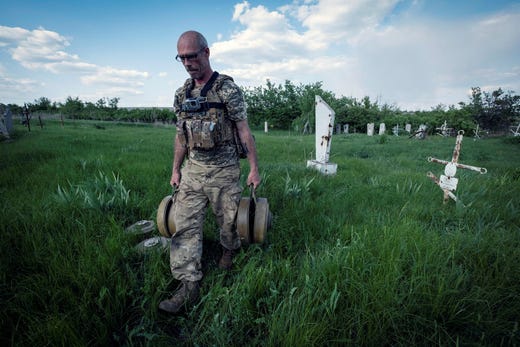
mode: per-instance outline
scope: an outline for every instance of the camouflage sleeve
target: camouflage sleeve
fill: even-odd
[[[228,116],[230,120],[234,121],[238,121],[247,119],[247,114],[246,105],[243,94],[241,90],[233,81],[229,80],[225,80],[220,90],[219,91],[220,97],[224,102],[226,106],[228,112]]]
[[[180,112],[180,99],[182,91],[183,88],[181,87],[177,89],[174,95],[173,109],[176,115],[178,115]]]
[[[180,101],[181,99],[181,95],[183,88],[181,87],[176,90],[174,97],[173,110],[177,118],[177,127],[179,124],[179,116],[181,109]]]

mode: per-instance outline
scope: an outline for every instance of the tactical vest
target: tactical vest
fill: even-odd
[[[178,128],[183,132],[179,138],[182,145],[186,146],[191,150],[210,150],[222,144],[229,143],[235,144],[234,124],[226,117],[227,111],[224,105],[216,92],[221,88],[224,81],[228,79],[232,81],[234,80],[226,75],[222,75],[215,71],[202,89],[199,97],[192,97],[191,92],[194,87],[194,79],[187,79],[181,91],[185,98],[181,100]]]

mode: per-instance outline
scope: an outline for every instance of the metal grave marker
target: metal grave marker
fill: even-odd
[[[400,132],[399,124],[398,124],[392,128],[392,131],[395,136],[399,136],[399,130]]]
[[[335,113],[325,101],[320,96],[316,95],[315,98],[315,125],[316,129],[315,140],[315,144],[316,160],[307,160],[307,167],[312,167],[318,170],[322,173],[330,175],[337,173],[337,164],[328,162],[330,154],[331,140],[332,137]]]
[[[427,176],[432,179],[434,183],[438,185],[444,191],[444,204],[450,198],[457,202],[457,198],[453,192],[456,190],[458,184],[458,180],[455,176],[458,168],[467,169],[478,172],[481,174],[487,173],[487,169],[458,163],[464,131],[460,130],[456,138],[456,142],[451,161],[447,161],[431,157],[427,158],[429,162],[433,162],[445,165],[444,175],[441,175],[439,179],[431,172],[427,172]]]
[[[475,129],[473,129],[474,136],[474,140],[480,139],[481,138],[480,135],[482,132],[483,131],[479,130],[479,124],[477,124]]]
[[[446,119],[442,126],[435,129],[441,131],[436,134],[443,136],[444,137],[449,136],[452,130],[452,128],[449,128],[447,125]]]
[[[421,140],[426,138],[426,134],[427,126],[423,124],[421,124],[416,132],[415,132],[409,136],[409,138],[416,137],[417,139],[421,139]]]

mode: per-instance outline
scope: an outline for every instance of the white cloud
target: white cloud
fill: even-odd
[[[3,45],[7,45],[13,42],[21,41],[27,37],[31,33],[27,30],[19,27],[12,27],[0,26],[0,41]]]
[[[37,81],[31,79],[25,78],[13,78],[9,76],[6,70],[2,64],[0,64],[0,84],[2,87],[2,93],[0,96],[16,96],[17,94],[31,92],[37,88],[42,86],[43,84]]]
[[[268,78],[272,83],[283,83],[286,79],[294,83],[312,83],[319,80],[309,80],[308,75],[318,76],[323,73],[322,67],[327,66],[330,72],[346,70],[347,65],[354,63],[348,59],[339,59],[336,57],[328,57],[324,56],[311,59],[303,57],[287,59],[273,64],[271,61],[254,64],[244,64],[221,71],[232,76],[240,76],[240,85],[252,86],[264,84]],[[305,70],[305,74],[301,73]]]
[[[142,72],[134,70],[127,70],[117,69],[110,67],[105,67],[96,69],[95,74],[93,74],[81,77],[82,82],[87,85],[97,84],[102,85],[115,85],[123,87],[125,86],[138,87],[143,86],[144,84],[143,80],[149,77],[148,72]]]
[[[246,61],[249,63],[280,59],[280,55],[283,54],[287,57],[295,57],[305,55],[309,50],[305,44],[303,36],[292,29],[284,15],[278,11],[270,11],[262,5],[252,8],[247,1],[239,4],[235,5],[235,11],[233,15],[233,20],[239,22],[245,27],[242,31],[235,33],[229,41],[220,41],[215,43],[212,47],[212,54],[216,61],[224,60],[228,62],[228,57],[236,61]]]
[[[0,47],[7,48],[13,60],[17,61],[24,67],[31,70],[42,70],[51,72],[55,74],[79,74],[82,83],[91,86],[117,86],[119,91],[136,94],[141,93],[138,89],[142,87],[149,74],[145,72],[134,70],[119,69],[110,67],[105,67],[82,61],[78,55],[65,51],[70,44],[69,40],[58,33],[40,28],[32,31],[17,27],[0,26]]]
[[[322,81],[324,89],[333,91],[337,94],[359,98],[366,96],[404,108],[428,108],[440,104],[455,104],[466,99],[471,87],[498,88],[520,92],[520,31],[517,24],[520,20],[520,6],[511,6],[499,12],[461,17],[450,16],[445,19],[431,13],[425,13],[420,0],[288,0],[286,5],[276,8],[269,8],[268,2],[263,5],[253,5],[245,0],[236,4],[231,18],[235,27],[231,35],[216,33],[217,41],[211,45],[211,58],[214,69],[233,76],[238,84],[248,86],[263,85],[268,78],[275,83],[283,83],[286,79],[296,83],[311,83]],[[137,98],[128,98],[128,103],[155,102],[158,95],[168,88],[174,90],[183,83],[185,75],[176,73],[154,72],[151,80],[149,72],[108,66],[101,61],[87,61],[74,52],[74,40],[59,33],[41,28],[30,30],[19,27],[0,26],[0,54],[12,60],[3,62],[11,73],[0,72],[0,82],[11,90],[28,90],[32,87],[34,93],[42,93],[40,80],[50,84],[61,81],[51,89],[57,94],[92,95],[98,98],[107,96],[99,93],[114,95],[154,95]],[[170,105],[172,95],[163,97]],[[152,86],[157,80],[160,86]],[[1,97],[8,92],[1,91]]]
[[[349,40],[354,43],[363,32],[375,30],[379,25],[384,17],[386,17],[400,0],[353,0],[349,1],[339,0],[323,0],[311,2],[298,7],[295,12],[298,20],[307,28],[306,37],[310,40],[314,40],[324,42],[331,44],[337,41]]]
[[[12,78],[2,75],[0,75],[0,83],[4,89],[3,93],[14,95],[17,93],[21,93],[32,92],[37,87],[43,86],[43,84],[37,81],[31,79],[23,78],[16,79]]]
[[[483,17],[459,18],[448,20],[423,16],[419,17],[413,12],[402,8],[396,19],[394,10],[399,0],[371,1],[311,0],[295,2],[277,9],[269,9],[261,5],[254,7],[245,1],[236,5],[232,19],[242,25],[229,39],[214,43],[211,48],[213,61],[222,66],[221,70],[234,76],[239,83],[249,85],[262,84],[268,78],[276,82],[287,80],[306,83],[324,81],[324,88],[333,91],[338,94],[360,98],[366,95],[407,108],[430,108],[440,103],[451,104],[466,101],[467,91],[473,86],[496,85],[511,89],[520,88],[518,58],[520,54],[520,31],[516,29],[520,18],[519,10],[492,14]]]
[[[357,52],[359,56],[357,69],[359,85],[364,92],[380,92],[385,96],[398,102],[409,99],[417,100],[408,103],[415,105],[420,104],[432,106],[439,103],[452,104],[462,101],[467,101],[467,91],[469,87],[480,86],[492,82],[503,87],[519,87],[518,70],[519,64],[514,58],[520,56],[520,33],[516,30],[511,30],[520,19],[520,13],[506,15],[494,15],[477,21],[468,19],[453,21],[431,20],[417,20],[366,35],[357,46]]]
[[[9,49],[12,59],[19,62],[23,66],[30,69],[44,69],[56,73],[60,71],[60,64],[69,68],[77,63],[79,67],[84,68],[84,63],[80,63],[78,55],[69,54],[63,50],[70,45],[69,41],[64,37],[55,32],[46,30],[42,28],[31,31],[17,27],[16,28],[10,27],[0,26],[0,39],[4,47],[11,46]]]
[[[335,0],[323,0],[321,1],[307,1],[302,4],[288,5],[275,10],[269,10],[263,6],[253,7],[246,1],[236,5],[232,19],[242,24],[243,28],[232,36],[229,40],[216,42],[211,48],[213,57],[216,62],[227,66],[226,71],[235,73],[241,78],[252,84],[262,84],[267,78],[277,82],[286,80],[308,82],[322,81],[325,76],[338,77],[351,70],[357,58],[348,54],[349,45],[347,39],[352,42],[363,33],[374,31],[379,21],[387,15],[396,1],[374,1],[370,3]]]

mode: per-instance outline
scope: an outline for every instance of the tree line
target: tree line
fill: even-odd
[[[381,104],[366,96],[359,100],[352,97],[338,96],[323,88],[322,82],[296,85],[290,81],[277,85],[267,80],[265,85],[249,88],[242,88],[248,109],[248,117],[251,128],[262,129],[266,121],[272,129],[303,131],[305,126],[313,127],[315,95],[320,95],[335,112],[335,124],[348,124],[352,132],[365,132],[367,123],[385,123],[388,127],[409,124],[415,129],[421,124],[427,125],[430,133],[445,122],[453,129],[471,131],[478,125],[480,129],[495,132],[507,132],[510,126],[518,124],[520,120],[520,96],[511,91],[505,91],[500,88],[491,92],[482,91],[480,87],[474,87],[468,101],[448,106],[441,104],[426,111],[422,110],[417,111],[401,110],[396,105]],[[25,106],[31,113],[58,114],[70,119],[107,120],[151,123],[153,122],[174,123],[177,119],[171,108],[118,108],[119,98],[101,98],[95,103],[82,101],[69,96],[64,103],[52,102],[45,96],[23,106],[8,104],[14,114],[22,114]]]
[[[175,114],[168,108],[145,107],[141,108],[118,108],[119,98],[101,98],[96,103],[88,102],[84,102],[77,97],[73,98],[69,96],[64,103],[51,102],[48,98],[42,97],[31,103],[26,103],[22,106],[14,104],[7,105],[13,114],[23,114],[25,108],[32,114],[60,115],[68,119],[133,122],[138,122],[151,123],[155,122],[172,123],[176,120]]]
[[[487,130],[495,132],[507,132],[510,126],[520,121],[520,96],[510,91],[505,92],[500,88],[491,92],[482,91],[480,87],[473,87],[469,101],[460,101],[457,106],[453,105],[448,106],[440,104],[428,111],[422,110],[418,111],[400,110],[396,105],[381,104],[377,101],[373,101],[367,95],[361,99],[346,96],[337,97],[334,93],[324,90],[321,82],[304,85],[295,85],[289,81],[276,85],[268,80],[265,85],[244,90],[245,96],[248,106],[248,116],[253,126],[259,127],[266,121],[275,128],[284,129],[292,128],[296,130],[301,129],[307,124],[312,127],[314,123],[314,109],[315,95],[320,95],[335,112],[335,124],[349,124],[349,130],[357,132],[366,132],[367,123],[384,123],[389,127],[400,125],[411,124],[415,130],[419,125],[424,124],[428,126],[429,132],[433,132],[445,122],[453,129],[469,131],[474,130],[478,124],[481,130]]]

